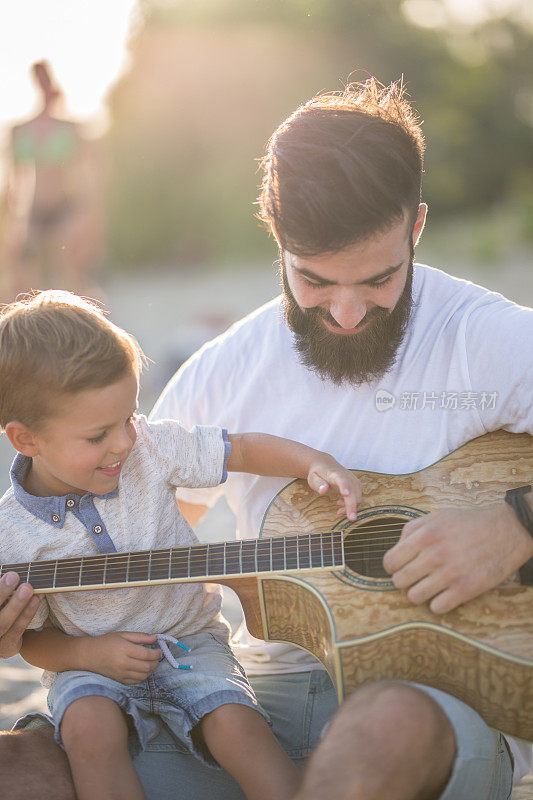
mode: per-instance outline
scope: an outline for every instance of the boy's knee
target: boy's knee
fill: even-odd
[[[117,739],[117,733],[126,727],[122,711],[114,701],[108,698],[100,696],[86,696],[73,701],[64,712],[60,727],[62,741],[67,749],[80,745],[86,751],[88,747],[108,749]]]

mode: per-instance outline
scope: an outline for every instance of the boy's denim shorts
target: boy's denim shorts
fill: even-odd
[[[192,753],[209,766],[218,766],[195,727],[206,714],[223,705],[234,704],[246,705],[260,713],[270,723],[269,717],[259,704],[244,671],[229,646],[209,632],[201,632],[179,639],[190,649],[188,653],[177,645],[169,644],[169,649],[176,662],[185,666],[192,666],[190,670],[178,669],[163,657],[148,679],[136,685],[126,685],[96,673],[85,671],[68,671],[57,674],[49,691],[48,702],[55,731],[55,739],[62,746],[60,727],[64,713],[72,702],[86,696],[103,696],[115,701],[126,715],[129,729],[128,746],[132,759],[144,750],[149,742],[157,737],[163,727]]]

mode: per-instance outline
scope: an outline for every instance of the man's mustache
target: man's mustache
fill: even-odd
[[[310,319],[320,319],[325,321],[333,327],[341,329],[343,328],[335,319],[330,312],[323,308],[319,307],[313,307],[300,310]],[[389,315],[386,309],[378,308],[373,308],[371,311],[367,312],[363,318],[356,324],[359,325],[365,324],[381,317]]]

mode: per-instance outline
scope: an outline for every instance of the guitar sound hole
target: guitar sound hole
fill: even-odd
[[[399,539],[403,526],[408,520],[398,516],[389,516],[381,515],[348,529],[344,543],[345,565],[358,574],[377,579],[390,577],[383,567],[382,561],[385,552],[393,546]]]

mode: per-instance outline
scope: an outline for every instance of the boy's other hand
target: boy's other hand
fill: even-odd
[[[339,508],[337,512],[339,516],[345,515],[351,521],[355,520],[357,515],[357,506],[362,500],[362,488],[359,479],[349,470],[341,466],[333,457],[326,454],[320,454],[311,464],[307,480],[310,487],[320,494],[325,494],[332,488],[337,490],[339,494],[338,503]]]
[[[19,576],[12,571],[4,575],[0,581],[0,658],[7,658],[17,654],[20,650],[22,642],[22,636],[36,612],[39,605],[39,598],[33,594],[33,588],[27,583],[22,584],[15,590],[19,581]]]
[[[144,646],[156,642],[156,635],[134,632],[113,632],[95,637],[85,637],[84,643],[87,665],[84,669],[89,669],[126,685],[132,685],[146,680],[156,667],[162,654],[161,650]]]

